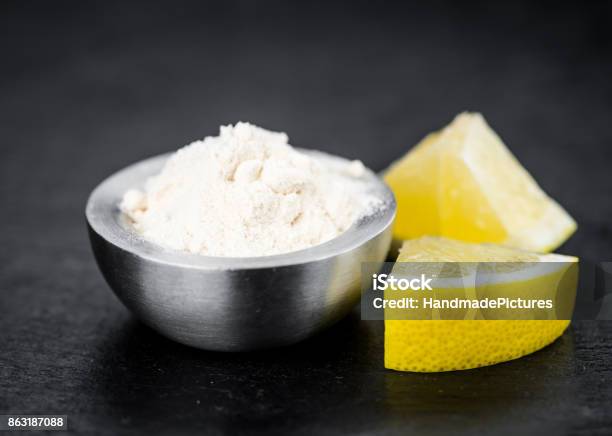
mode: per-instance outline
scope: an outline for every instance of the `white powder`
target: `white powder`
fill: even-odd
[[[146,239],[166,247],[204,255],[237,257],[269,255],[290,252],[320,244],[341,234],[361,216],[372,212],[376,205],[376,200],[367,194],[367,185],[363,178],[365,171],[363,164],[357,160],[350,163],[324,156],[314,158],[291,147],[286,134],[273,132],[245,123],[238,123],[234,126],[221,126],[219,137],[208,137],[180,149],[167,161],[161,173],[147,180],[144,191],[133,189],[126,192],[119,208],[130,217],[136,230]]]

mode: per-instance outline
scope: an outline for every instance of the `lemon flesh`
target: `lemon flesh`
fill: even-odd
[[[464,113],[457,116],[453,122],[441,131],[430,134],[406,155],[387,170],[384,177],[396,196],[398,211],[394,229],[394,237],[399,240],[415,238],[424,235],[439,235],[470,242],[491,242],[537,252],[550,252],[563,243],[576,229],[576,224],[566,211],[547,195],[506,147],[480,114]]]
[[[385,319],[385,367],[399,371],[432,372],[468,369],[494,364],[518,358],[543,348],[562,335],[571,321],[564,319],[530,319],[530,314],[537,318],[538,314],[524,310],[521,314],[528,319],[486,319],[482,319],[483,313],[476,312],[457,320],[437,319],[435,312],[428,320],[411,320]],[[567,273],[567,268],[579,260],[575,257],[552,254],[542,255],[490,244],[473,244],[437,237],[425,237],[405,242],[400,251],[398,262],[500,262],[518,265],[510,273],[503,271],[491,272],[499,278],[496,283],[476,291],[487,295],[522,296],[547,296]],[[577,282],[577,268],[573,279],[566,282],[565,294],[571,294],[571,307],[564,312],[571,315]],[[560,267],[556,268],[541,269],[541,274],[534,274],[533,264],[542,265],[547,262]],[[437,296],[442,293],[436,289]]]

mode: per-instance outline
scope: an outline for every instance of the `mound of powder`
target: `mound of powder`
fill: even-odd
[[[305,154],[288,145],[287,134],[268,131],[241,121],[234,126],[221,126],[219,137],[209,137],[181,148],[171,156],[160,173],[147,181],[143,190],[132,189],[125,193],[119,208],[131,219],[136,230],[146,239],[169,248],[210,256],[249,257],[286,253],[320,244],[341,234],[361,216],[371,213],[376,206],[376,200],[367,193],[367,185],[363,179],[365,170],[360,161],[348,162],[321,154]]]

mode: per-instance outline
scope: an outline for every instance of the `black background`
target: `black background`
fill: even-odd
[[[170,150],[217,131],[219,125],[243,120],[288,133],[293,145],[319,149],[358,159],[380,171],[428,132],[447,124],[461,110],[481,111],[529,171],[579,221],[579,231],[559,251],[593,261],[612,260],[612,36],[611,3],[513,2],[439,2],[401,5],[389,2],[193,2],[159,3],[5,2],[0,8],[0,199],[0,413],[68,413],[70,428],[81,433],[136,434],[145,429],[158,434],[182,434],[190,431],[325,434],[348,432],[457,434],[462,433],[519,434],[612,433],[612,324],[579,321],[554,345],[520,360],[478,370],[430,375],[391,372],[382,368],[382,324],[360,321],[356,314],[320,336],[291,348],[252,354],[222,354],[199,351],[171,343],[135,321],[110,293],[96,267],[87,242],[83,212],[88,192],[108,174],[138,159]]]

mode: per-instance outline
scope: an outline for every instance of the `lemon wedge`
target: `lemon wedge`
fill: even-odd
[[[404,157],[390,166],[383,177],[394,192],[398,203],[398,211],[394,229],[394,238],[401,240],[427,235],[439,235],[470,242],[491,242],[537,252],[550,252],[563,243],[576,229],[576,223],[564,209],[546,194],[507,148],[481,115],[476,113],[462,113],[456,117],[452,123],[442,130],[428,135]]]
[[[472,244],[440,237],[423,237],[404,242],[393,271],[394,275],[401,275],[400,268],[404,265],[409,267],[423,263],[423,268],[432,263],[447,263],[458,266],[456,273],[450,268],[451,274],[435,282],[433,292],[437,298],[442,299],[457,294],[457,288],[462,288],[466,295],[471,293],[476,296],[551,299],[558,313],[564,313],[561,317],[550,316],[551,312],[537,308],[520,310],[517,319],[496,319],[488,309],[469,309],[455,317],[447,312],[445,317],[438,311],[430,309],[426,315],[422,309],[417,319],[392,319],[391,313],[385,308],[385,367],[393,370],[424,372],[435,372],[475,368],[518,358],[538,350],[551,343],[563,333],[568,326],[574,304],[577,282],[577,258],[553,254],[540,254],[489,244]],[[462,268],[465,262],[494,262],[489,270],[485,270],[479,281],[466,286],[466,274],[471,274],[470,267]],[[385,299],[394,298],[389,295],[395,291],[385,291]]]

